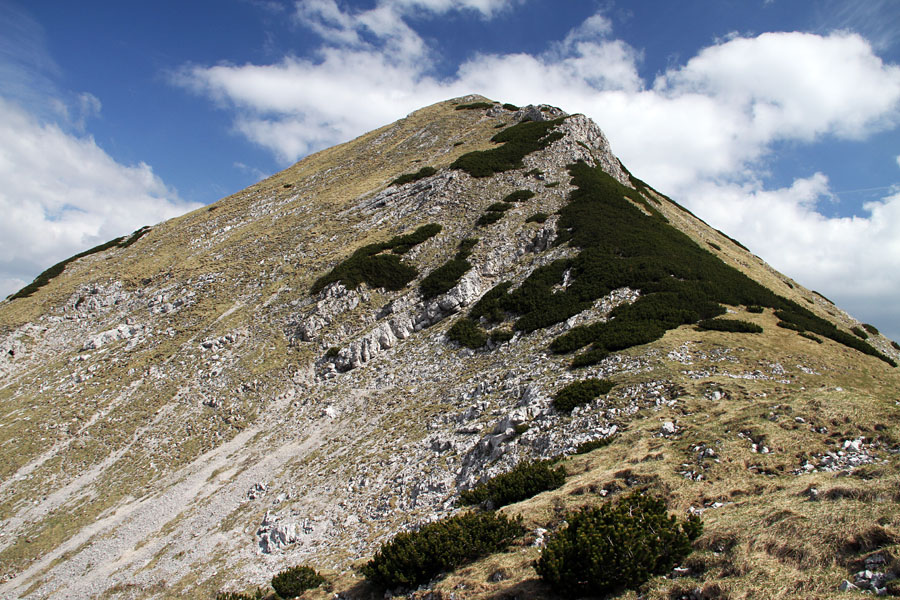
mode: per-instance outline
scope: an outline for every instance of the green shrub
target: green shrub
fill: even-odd
[[[143,226],[128,236],[119,237],[84,251],[66,259],[52,266],[41,273],[29,284],[13,294],[9,295],[6,299],[11,300],[29,297],[42,287],[46,285],[54,278],[61,274],[67,265],[81,258],[116,247],[125,248],[129,247],[151,230],[151,226]]]
[[[697,329],[702,331],[705,330],[710,330],[727,332],[748,333],[763,333],[763,328],[756,324],[741,320],[733,319],[705,319],[697,322]]]
[[[491,108],[495,105],[490,102],[475,102],[473,103],[456,105],[455,110],[474,110]]]
[[[520,518],[512,521],[504,515],[491,512],[469,512],[424,525],[419,531],[398,533],[390,542],[383,544],[378,552],[362,569],[364,576],[376,587],[386,589],[411,588],[427,582],[442,572],[446,572],[490,554],[504,550],[512,540],[524,533]]]
[[[851,332],[863,340],[868,339],[868,334],[861,328],[857,326],[855,326],[851,328]]]
[[[393,186],[397,186],[416,181],[433,175],[438,172],[436,169],[430,166],[422,167],[417,173],[410,173],[402,175],[392,181],[389,185]]]
[[[492,224],[500,220],[503,216],[503,212],[489,211],[480,216],[476,223],[477,226],[484,226]]]
[[[339,352],[339,348],[337,347],[330,347],[325,353],[325,357],[328,358],[334,358],[338,356]]]
[[[566,516],[567,526],[551,535],[535,566],[540,577],[554,589],[570,597],[600,596],[626,589],[635,589],[653,576],[667,573],[691,552],[691,538],[698,536],[702,529],[699,518],[679,523],[667,514],[665,501],[651,496],[634,493],[614,503],[607,503],[595,508],[572,513]]]
[[[522,202],[526,201],[535,196],[535,193],[529,190],[522,189],[513,192],[504,197],[502,201],[506,203],[511,203]]]
[[[513,111],[518,111],[519,107],[513,104],[509,103],[505,103],[501,106],[506,110]]]
[[[492,478],[470,490],[464,490],[460,492],[459,501],[460,505],[477,505],[486,504],[492,508],[498,508],[530,498],[541,492],[558,488],[565,482],[566,475],[564,467],[551,468],[555,461],[549,460],[520,463],[510,471]]]
[[[554,409],[564,412],[570,412],[577,406],[588,403],[601,395],[606,394],[613,388],[614,384],[608,380],[592,378],[569,384],[560,390],[554,395],[553,403]]]
[[[466,317],[462,317],[448,330],[447,335],[448,339],[454,341],[467,348],[474,349],[480,348],[486,344],[488,337],[482,328],[474,321]]]
[[[721,247],[717,244],[712,242],[708,242],[708,245],[718,251],[721,251]]]
[[[799,334],[800,336],[813,341],[819,344],[822,344],[823,342],[821,339],[814,335],[806,332],[800,332]]]
[[[863,323],[862,326],[867,332],[873,335],[877,335],[880,333],[878,329],[873,325],[867,323]]]
[[[472,251],[477,244],[479,240],[478,238],[465,238],[459,243],[456,259],[467,259],[471,255]]]
[[[539,212],[534,214],[527,218],[525,222],[531,222],[544,223],[549,217],[548,213]]]
[[[257,588],[256,592],[252,595],[238,592],[218,592],[214,600],[261,600],[266,597],[266,595],[261,588]]]
[[[454,258],[436,269],[423,279],[420,285],[420,291],[425,299],[430,299],[445,293],[454,287],[465,273],[473,266],[465,259]]]
[[[578,455],[585,454],[599,448],[605,447],[614,441],[615,437],[613,434],[607,437],[581,443],[576,448],[574,454]]]
[[[554,188],[559,186],[560,182],[559,181],[556,181],[552,182],[545,184],[545,188]]]
[[[550,133],[552,129],[561,123],[565,119],[561,118],[556,120],[536,122],[532,121],[520,123],[505,129],[490,139],[503,145],[488,150],[471,152],[461,155],[449,168],[463,170],[475,177],[487,177],[497,173],[522,168],[522,159],[529,154],[543,149],[564,135],[559,132]]]
[[[900,351],[900,344],[899,344],[895,341],[891,341],[891,346],[896,350]]]
[[[333,268],[329,273],[317,279],[310,290],[314,295],[333,282],[340,281],[348,288],[352,289],[364,282],[373,287],[381,287],[393,291],[400,290],[418,275],[418,271],[413,267],[403,263],[397,255],[405,253],[414,246],[432,237],[441,231],[441,225],[429,224],[420,227],[411,234],[396,236],[386,242],[366,245],[356,251],[347,259]],[[394,254],[381,254],[389,249]]]
[[[326,582],[325,578],[318,574],[313,568],[303,565],[289,568],[280,572],[272,578],[271,584],[278,596],[286,599],[298,596],[307,590],[318,587]]]
[[[507,329],[496,329],[491,331],[489,335],[490,340],[495,343],[502,343],[511,340],[513,336],[513,332]]]
[[[762,306],[754,305],[750,305],[752,306],[747,306],[746,310],[750,313],[760,314],[764,312],[764,308]]]
[[[490,205],[486,208],[486,211],[493,212],[505,212],[511,209],[514,205],[510,203],[506,202],[497,202]]]

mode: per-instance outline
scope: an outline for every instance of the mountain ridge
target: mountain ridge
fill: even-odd
[[[573,452],[580,442],[619,436],[624,440],[571,462],[593,465],[580,475],[571,471],[564,493],[636,477],[603,462],[613,455],[672,493],[672,510],[706,509],[707,456],[690,468],[690,478],[677,470],[679,452],[697,452],[657,445],[706,432],[694,421],[723,410],[736,423],[748,419],[762,397],[789,398],[799,414],[824,396],[866,427],[831,442],[863,440],[852,452],[861,464],[888,461],[887,475],[874,478],[871,488],[896,480],[896,409],[885,399],[896,389],[897,373],[884,362],[832,341],[801,338],[797,332],[777,327],[777,315],[728,306],[742,320],[762,326],[765,335],[670,329],[658,340],[616,352],[586,369],[568,370],[571,357],[547,351],[552,338],[574,328],[604,319],[643,293],[626,285],[604,294],[587,308],[549,327],[523,333],[502,325],[510,337],[485,343],[485,350],[463,349],[446,337],[451,327],[499,282],[523,283],[536,270],[573,257],[576,249],[553,243],[560,233],[558,214],[574,190],[569,166],[592,163],[647,201],[627,201],[650,218],[654,210],[697,244],[763,285],[845,330],[863,326],[831,303],[775,271],[725,235],[642,183],[636,186],[595,123],[546,106],[459,108],[488,100],[477,95],[434,104],[360,138],[316,154],[230,198],[154,227],[127,249],[116,246],[70,263],[34,295],[0,304],[2,593],[27,597],[208,597],[216,591],[264,585],[282,567],[313,561],[341,582],[353,580],[348,568],[398,531],[453,512],[457,492],[528,458],[548,458]],[[434,222],[443,228],[400,254],[381,246],[373,253],[412,266],[417,274],[397,291],[332,283],[311,294],[315,282],[366,246],[380,245]],[[520,123],[563,118],[548,146],[524,155],[522,166],[476,178],[450,166],[468,154],[497,148],[490,138]],[[617,386],[607,395],[567,416],[551,408],[551,396],[561,386],[588,377],[612,378]],[[428,301],[421,298],[417,284],[461,251],[460,242],[477,236],[457,284]],[[815,450],[804,461],[785,450],[760,468],[799,486],[802,478],[822,477]],[[507,509],[534,527],[549,525],[561,496]],[[477,218],[521,189],[535,194],[523,201],[506,202],[494,224],[476,225]],[[868,340],[887,358],[899,353],[883,336],[871,332]],[[538,585],[526,565],[509,569],[517,574],[508,585]],[[760,433],[720,433],[720,446],[733,447]],[[430,165],[436,172],[411,182],[392,185],[398,177]],[[714,517],[701,544],[729,529]],[[685,433],[661,435],[657,418]],[[668,457],[650,465],[635,457],[658,454]],[[807,443],[828,457],[823,440]],[[872,415],[859,415],[866,402],[874,402]],[[749,443],[733,456],[746,462]],[[540,208],[545,222],[527,222]]]

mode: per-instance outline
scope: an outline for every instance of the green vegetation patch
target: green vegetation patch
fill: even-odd
[[[530,498],[541,492],[558,488],[565,483],[566,473],[563,467],[551,467],[556,461],[548,460],[520,463],[510,471],[492,478],[470,490],[464,490],[460,492],[459,501],[460,505],[487,505],[494,509]]]
[[[440,232],[442,228],[439,224],[429,224],[418,228],[413,233],[394,237],[386,242],[366,245],[356,251],[347,259],[335,267],[327,274],[317,279],[311,289],[311,293],[316,294],[333,282],[340,281],[350,290],[364,282],[375,288],[381,287],[393,291],[400,290],[418,275],[418,271],[413,267],[402,262],[398,254],[402,254]],[[393,254],[383,254],[390,250]]]
[[[454,287],[462,277],[472,266],[467,259],[471,254],[473,248],[478,242],[478,238],[466,238],[460,242],[457,253],[454,258],[437,268],[424,278],[420,286],[420,290],[426,300],[445,293]]]
[[[486,109],[490,108],[494,106],[494,104],[490,102],[473,102],[475,103],[461,104],[456,106],[454,110],[471,110]]]
[[[489,337],[490,341],[498,344],[506,342],[512,339],[515,333],[507,329],[496,329],[490,332]]]
[[[488,211],[479,217],[479,218],[476,222],[476,226],[486,226],[494,223],[498,221],[502,218],[504,213],[501,211]]]
[[[426,525],[417,531],[399,533],[389,542],[383,545],[373,558],[362,569],[362,574],[376,587],[384,589],[411,588],[426,583],[440,573],[449,571],[487,555],[504,550],[511,541],[524,533],[520,518],[512,521],[504,515],[491,512],[470,512],[443,519]]]
[[[551,132],[553,128],[562,123],[564,118],[547,121],[527,121],[507,128],[493,136],[491,140],[503,145],[487,150],[470,152],[459,157],[449,168],[462,170],[474,177],[487,177],[497,173],[522,168],[522,159],[530,153],[544,149],[553,142],[563,137],[562,132]]]
[[[454,341],[467,348],[474,349],[480,348],[486,344],[488,337],[485,331],[474,321],[466,317],[462,317],[448,330],[447,335],[448,339]]]
[[[800,332],[799,334],[800,336],[815,342],[822,345],[823,341],[821,339],[814,335],[807,332]]]
[[[401,175],[390,183],[391,186],[402,185],[422,179],[434,175],[438,170],[430,166],[425,166],[415,173],[410,173]]]
[[[564,387],[555,394],[553,401],[554,409],[564,412],[570,412],[576,407],[590,402],[601,395],[606,394],[615,386],[612,382],[604,379],[592,378],[572,383]]]
[[[851,327],[851,332],[861,339],[865,340],[869,337],[865,330],[857,326]]]
[[[574,454],[578,455],[585,454],[594,450],[605,447],[612,443],[615,439],[615,435],[611,435],[607,437],[581,443],[576,448]]]
[[[741,320],[733,319],[705,319],[697,322],[697,329],[702,331],[705,330],[742,333],[763,333],[763,328],[756,324]]]
[[[286,569],[280,572],[272,578],[271,585],[279,597],[287,599],[298,596],[307,590],[316,588],[325,583],[325,579],[311,567],[302,565]]]
[[[573,598],[602,596],[625,589],[636,589],[654,575],[667,574],[692,551],[691,542],[702,533],[702,525],[698,517],[679,522],[667,514],[665,501],[651,496],[634,493],[614,503],[607,503],[599,507],[568,514],[565,518],[568,525],[550,536],[535,567],[540,577],[556,591]]]
[[[151,230],[151,226],[144,226],[134,232],[129,236],[119,237],[70,257],[50,267],[38,275],[34,281],[8,297],[8,300],[29,297],[64,271],[66,266],[78,259],[116,247],[126,249]]]
[[[505,212],[509,210],[515,206],[511,203],[505,202],[497,202],[493,203],[486,208],[487,211],[492,212]]]
[[[550,215],[542,212],[538,212],[526,218],[525,222],[531,222],[544,223],[548,219]]]
[[[509,103],[505,103],[501,106],[506,110],[513,111],[518,111],[519,107],[513,104]]]
[[[863,323],[862,326],[867,332],[874,335],[878,335],[880,333],[878,329],[873,325],[867,323]]]
[[[568,166],[575,188],[567,205],[560,210],[558,244],[567,243],[581,250],[576,257],[557,260],[534,270],[520,286],[512,291],[509,282],[500,283],[473,306],[469,316],[501,322],[509,315],[516,315],[515,328],[527,332],[557,324],[591,307],[594,301],[623,286],[641,290],[640,298],[632,304],[621,305],[610,312],[610,321],[576,326],[551,342],[551,350],[563,354],[588,347],[587,351],[575,357],[572,367],[595,364],[613,352],[658,340],[667,330],[725,314],[722,304],[768,307],[782,311],[776,315],[797,331],[809,330],[894,364],[892,360],[858,338],[837,330],[835,326],[793,301],[783,298],[730,266],[670,224],[633,189],[624,186],[603,171],[581,162]],[[565,278],[568,287],[560,289]]]
[[[513,192],[504,197],[502,201],[506,203],[524,202],[534,197],[535,193],[533,191],[522,189]]]

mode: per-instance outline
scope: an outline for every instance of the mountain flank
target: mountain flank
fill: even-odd
[[[432,105],[348,143],[322,151],[249,188],[182,217],[149,227],[64,261],[0,304],[0,598],[233,598],[301,594],[282,585],[293,577],[308,582],[305,598],[382,598],[389,592],[415,598],[558,598],[594,594],[620,598],[852,598],[867,592],[900,594],[900,398],[899,345],[786,276],[627,171],[595,122],[548,105],[517,107],[472,95]],[[645,520],[621,526],[638,540],[649,527],[661,533],[611,575],[601,569],[589,580],[555,566],[567,533],[640,512]],[[396,567],[396,546],[431,536],[443,540],[414,575]],[[464,553],[453,531],[491,532]],[[597,553],[631,548],[623,540]]]

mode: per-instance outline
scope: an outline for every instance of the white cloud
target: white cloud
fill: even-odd
[[[899,167],[900,165],[900,156],[899,154],[896,158],[896,160]]]
[[[867,294],[889,306],[900,293],[900,280],[883,273],[900,271],[892,256],[899,256],[900,228],[897,194],[865,206],[865,216],[842,219],[827,218],[817,210],[817,203],[830,195],[826,177],[820,173],[798,180],[789,189],[765,190],[760,182],[769,152],[777,142],[811,143],[830,137],[859,140],[874,132],[892,129],[900,122],[900,66],[883,63],[863,37],[842,31],[821,35],[797,32],[765,33],[754,37],[728,36],[646,83],[638,73],[642,52],[613,37],[610,21],[599,12],[540,54],[474,54],[450,77],[439,79],[432,73],[431,49],[403,19],[412,8],[435,13],[477,7],[475,2],[382,0],[371,11],[344,12],[334,0],[309,0],[297,4],[298,15],[325,39],[314,59],[290,57],[272,65],[194,67],[181,73],[180,82],[234,110],[236,130],[288,163],[310,152],[362,134],[433,102],[473,92],[519,104],[544,101],[592,117],[605,130],[616,152],[632,172],[754,248],[762,256],[798,280],[830,293],[851,308]],[[486,19],[508,3],[496,2],[477,5]],[[891,316],[895,331],[900,336],[900,315]]]
[[[0,222],[0,295],[5,297],[47,267],[82,250],[135,230],[139,227],[179,215],[200,205],[182,202],[144,162],[133,167],[119,164],[101,149],[92,138],[69,135],[54,123],[42,123],[12,102],[0,98],[0,211],[4,215]]]

